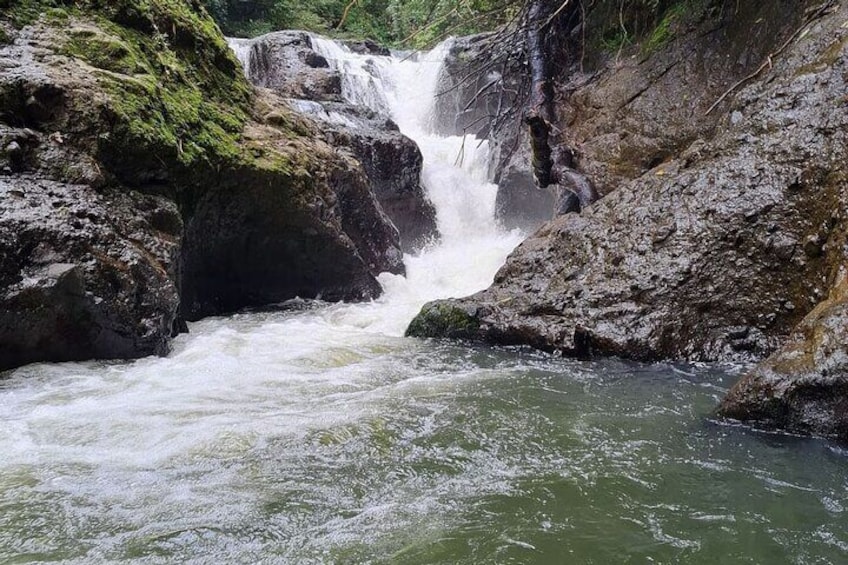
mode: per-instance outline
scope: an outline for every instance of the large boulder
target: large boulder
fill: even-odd
[[[315,100],[329,100],[342,101],[342,79],[339,72],[331,68],[326,58],[313,50],[311,37],[307,32],[297,31],[281,31],[264,35],[252,41],[246,71],[248,77],[255,86],[268,88],[287,98]]]
[[[73,9],[14,3],[0,17],[4,40],[0,41],[0,328],[0,368],[34,361],[131,357],[164,353],[174,331],[185,327],[184,320],[302,296],[353,300],[374,298],[381,290],[375,275],[402,269],[398,234],[379,207],[358,161],[326,144],[316,123],[292,112],[282,100],[265,92],[257,94],[245,79],[226,42],[197,2],[104,3],[93,0],[77,2]]]
[[[261,306],[294,297],[319,297],[326,300],[359,300],[377,297],[382,292],[375,278],[381,272],[404,272],[398,233],[380,209],[359,163],[322,142],[294,138],[269,125],[249,124],[243,132],[243,142],[258,158],[249,166],[223,171],[216,184],[201,195],[187,224],[183,252],[184,259],[183,312],[191,320],[248,306]],[[279,101],[266,94],[260,98],[259,108],[269,111],[268,119],[272,121],[279,111]],[[280,159],[295,166],[285,183],[279,183],[277,169]]]
[[[848,440],[848,345],[845,338],[848,333],[848,282],[844,268],[839,275],[840,280],[831,292],[831,296],[816,307],[796,328],[787,344],[739,381],[724,398],[719,411],[721,415],[765,427],[786,430],[797,433],[814,434]]]
[[[329,143],[336,147],[348,148],[352,154],[361,164],[370,184],[371,189],[382,209],[400,233],[402,249],[406,252],[414,252],[436,236],[435,210],[426,195],[420,180],[423,163],[423,157],[416,143],[401,133],[395,123],[365,107],[329,102],[316,102],[307,105],[302,102],[296,105],[302,111],[324,123],[323,131]]]
[[[716,135],[709,141],[699,140],[613,192],[579,216],[563,216],[545,225],[512,254],[490,288],[469,298],[428,304],[410,328],[411,335],[449,335],[497,343],[525,344],[574,356],[615,355],[636,359],[751,360],[772,352],[811,308],[824,298],[833,265],[825,250],[839,223],[848,114],[840,101],[845,89],[844,27],[846,7],[839,7],[837,13],[828,13],[797,40],[723,110]],[[784,18],[785,31],[771,38],[777,45],[794,30],[801,9],[795,6],[795,17]],[[755,34],[749,28],[757,25],[757,20],[739,23],[740,45]]]

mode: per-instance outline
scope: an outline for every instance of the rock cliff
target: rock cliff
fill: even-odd
[[[723,405],[723,414],[806,431],[844,435],[845,373],[839,370],[844,353],[836,338],[842,321],[839,275],[845,264],[843,253],[846,137],[845,68],[848,10],[841,2],[826,5],[780,2],[778,6],[747,5],[727,14],[708,10],[667,45],[615,61],[588,76],[562,81],[560,111],[571,126],[567,136],[578,150],[578,162],[608,196],[579,215],[562,216],[544,225],[513,253],[489,289],[469,298],[429,303],[409,327],[409,335],[458,337],[503,344],[524,344],[573,356],[614,355],[635,359],[756,360],[774,351],[793,333],[789,344],[737,386]],[[734,82],[748,77],[713,113],[706,112]]]
[[[373,193],[388,219],[387,228],[376,224],[363,233],[363,239],[381,239],[377,232],[397,228],[404,252],[418,251],[423,244],[437,236],[434,208],[427,198],[420,181],[423,159],[416,143],[401,133],[398,127],[388,116],[388,110],[379,113],[370,108],[345,101],[342,92],[342,76],[313,45],[314,37],[303,31],[282,31],[261,36],[247,43],[249,50],[246,59],[247,75],[255,85],[269,88],[288,99],[293,108],[318,122],[323,136],[335,147],[349,152],[352,157],[361,163]],[[368,42],[349,44],[349,48],[365,55],[387,56],[388,51]],[[373,64],[374,81],[379,79],[379,68]],[[400,273],[403,264],[396,268],[386,270]]]
[[[109,1],[43,2],[7,0],[0,3],[0,240],[0,370],[32,361],[132,357],[165,353],[170,336],[185,326],[184,321],[300,296],[355,300],[379,295],[378,272],[402,269],[398,234],[381,210],[362,165],[348,153],[331,147],[317,123],[296,114],[277,95],[253,90],[216,26],[196,1]]]

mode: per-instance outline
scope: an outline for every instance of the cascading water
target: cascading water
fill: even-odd
[[[326,306],[305,311],[239,315],[193,323],[191,334],[178,337],[172,355],[126,363],[35,364],[9,373],[0,383],[0,562],[123,563],[428,563],[843,562],[848,554],[848,485],[844,480],[845,452],[816,441],[758,437],[742,430],[711,425],[706,418],[736,376],[710,367],[642,366],[617,362],[581,363],[530,353],[401,338],[405,325],[426,299],[469,293],[485,286],[519,235],[499,232],[492,217],[494,187],[485,181],[486,145],[475,140],[428,135],[424,109],[435,90],[435,75],[445,46],[414,61],[354,55],[332,43],[315,42],[344,74],[346,96],[389,112],[425,155],[424,182],[437,210],[441,242],[407,260],[408,277],[382,275],[385,296],[371,304]]]
[[[249,79],[250,60],[250,54],[253,42],[249,39],[233,38],[228,38],[227,41],[230,48],[236,56],[242,66]]]
[[[440,240],[419,255],[406,257],[407,276],[401,277],[386,274],[380,278],[386,294],[374,305],[346,307],[345,314],[352,324],[358,315],[371,322],[366,326],[388,334],[400,335],[414,315],[427,300],[467,295],[487,287],[508,253],[522,240],[519,231],[506,232],[498,227],[495,217],[496,186],[488,182],[488,142],[472,136],[438,136],[429,131],[442,66],[451,41],[443,43],[430,52],[398,57],[391,57],[357,54],[339,43],[317,36],[311,36],[313,48],[327,59],[342,74],[342,93],[346,100],[391,117],[406,135],[416,141],[424,156],[422,182],[436,210]]]

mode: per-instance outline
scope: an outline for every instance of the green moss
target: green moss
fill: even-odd
[[[627,31],[628,30],[618,30],[606,36],[601,39],[601,47],[605,52],[614,54],[617,53],[632,43],[633,39]]]
[[[474,313],[465,308],[460,307],[449,301],[439,301],[425,305],[406,330],[406,335],[412,337],[438,337],[461,338],[472,338],[481,325]]]
[[[21,28],[34,22],[39,18],[46,9],[57,6],[57,2],[46,0],[0,0],[0,17],[9,21],[17,28]]]
[[[274,150],[265,144],[258,142],[249,142],[247,145],[249,154],[257,167],[262,170],[269,171],[278,171],[290,174],[293,172],[294,167],[289,155]]]
[[[681,2],[669,9],[654,28],[643,45],[643,50],[647,53],[652,53],[670,42],[675,37],[675,24],[682,18],[689,7],[687,2]]]
[[[148,72],[142,63],[129,48],[126,44],[111,37],[87,30],[72,30],[70,38],[64,47],[65,53],[79,58],[98,68],[122,74],[131,75]]]
[[[0,0],[13,7],[17,23],[28,21],[57,29],[54,51],[90,65],[100,88],[67,103],[74,106],[69,112],[98,133],[93,145],[99,164],[123,185],[142,188],[152,183],[165,183],[170,194],[186,212],[192,210],[197,199],[211,186],[223,185],[238,189],[245,174],[260,183],[275,187],[296,199],[315,185],[310,173],[320,166],[311,142],[300,138],[311,137],[296,118],[268,103],[264,111],[256,108],[259,101],[218,28],[196,0]],[[277,112],[259,127],[257,116],[272,113]]]
[[[44,11],[44,17],[46,21],[50,22],[50,24],[56,26],[68,23],[70,15],[67,9],[57,7],[55,8],[49,8]]]
[[[713,4],[708,0],[626,0],[622,2],[597,2],[587,15],[587,44],[590,50],[600,50],[607,53],[615,54],[632,45],[636,45],[645,53],[649,54],[661,48],[674,38],[679,27],[686,22],[695,21]]]
[[[98,80],[110,99],[109,109],[114,116],[113,132],[101,142],[100,157],[125,183],[132,184],[134,171],[167,169],[169,176],[183,184],[201,185],[223,167],[235,167],[243,164],[244,152],[241,146],[241,133],[251,114],[252,92],[217,27],[202,10],[195,10],[184,0],[146,0],[107,2],[90,0],[73,7],[67,40],[57,51],[82,60],[99,70]]]

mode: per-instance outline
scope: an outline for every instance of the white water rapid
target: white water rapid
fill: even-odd
[[[428,133],[427,124],[446,45],[411,60],[356,55],[329,41],[317,41],[320,48],[345,74],[345,96],[391,114],[406,134],[418,142],[424,155],[423,182],[436,209],[441,240],[416,256],[406,256],[407,277],[382,274],[383,297],[369,304],[337,304],[303,312],[236,315],[192,324],[190,334],[178,337],[168,358],[150,358],[128,363],[36,364],[14,371],[0,384],[0,494],[7,514],[0,521],[0,558],[32,552],[89,562],[114,559],[141,559],[159,554],[197,554],[206,545],[220,545],[218,554],[240,562],[264,545],[261,535],[232,555],[233,531],[251,522],[274,493],[305,488],[316,505],[322,497],[336,497],[329,506],[350,507],[351,502],[336,490],[338,478],[305,476],[298,462],[319,457],[321,442],[382,425],[381,415],[427,391],[446,391],[462,371],[433,371],[421,356],[423,343],[401,337],[410,320],[427,300],[468,294],[487,287],[508,253],[520,242],[520,234],[501,231],[494,220],[495,186],[487,182],[487,145],[474,138],[440,137]],[[277,525],[304,543],[328,517],[317,510],[302,525]],[[247,62],[247,43],[236,42],[240,58]],[[260,469],[282,457],[280,468]],[[285,489],[277,480],[293,480]],[[302,482],[315,480],[315,489]]]
[[[495,219],[496,186],[488,182],[489,143],[470,136],[443,137],[429,132],[435,97],[438,93],[439,75],[451,42],[445,42],[429,52],[399,58],[356,54],[341,44],[313,35],[313,47],[341,72],[343,95],[349,102],[366,106],[393,119],[404,134],[416,141],[424,157],[422,182],[436,210],[440,240],[417,256],[405,256],[407,275],[403,277],[384,274],[380,280],[386,294],[373,305],[347,307],[339,318],[366,331],[376,331],[390,335],[400,335],[423,304],[432,299],[464,296],[487,287],[508,253],[521,241],[521,233],[500,230]]]

